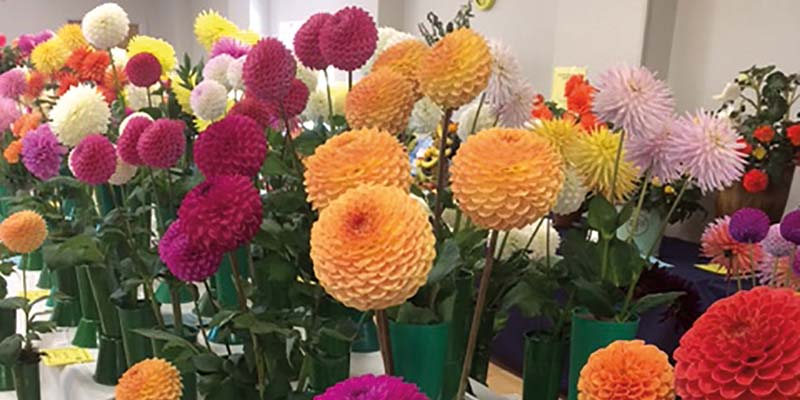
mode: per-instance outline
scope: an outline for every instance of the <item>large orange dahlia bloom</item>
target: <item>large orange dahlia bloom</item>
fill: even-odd
[[[616,341],[592,354],[580,374],[578,400],[670,400],[675,399],[673,369],[666,354],[653,345],[646,345],[641,339],[631,341]]]
[[[325,291],[345,305],[362,311],[371,310],[380,310],[399,305],[414,295],[425,282],[435,257],[435,239],[426,212],[421,204],[401,189],[383,186],[363,185],[349,191],[337,199],[321,212],[311,231],[311,255],[315,273]]]
[[[409,162],[401,144],[387,132],[375,129],[352,130],[334,137],[316,149],[314,154],[305,161],[305,183],[309,201],[315,209],[322,209],[348,190],[363,184],[369,184],[396,187],[408,192],[411,179]]]
[[[353,129],[372,128],[386,130],[394,134],[403,132],[407,124],[416,99],[414,93],[414,84],[398,72],[391,69],[383,68],[370,74],[357,83],[348,94],[345,103],[345,116],[348,123]]]
[[[492,60],[489,48],[483,37],[468,28],[462,28],[446,35],[443,39],[437,42],[423,58],[418,73],[421,92],[443,108],[456,109],[469,102],[486,88],[491,74],[491,66]]]
[[[482,131],[468,138],[454,157],[451,169],[452,190],[461,210],[474,222],[483,228],[499,230],[519,229],[532,223],[546,214],[554,205],[563,182],[562,158],[547,139],[541,138],[526,130],[495,128]]]
[[[45,221],[38,213],[28,210],[23,210],[13,214],[0,223],[0,242],[13,252],[23,254],[28,254],[38,249],[43,243],[47,236],[47,229]]]
[[[179,371],[170,363],[161,359],[145,359],[128,369],[119,380],[115,392],[116,400],[177,400],[181,398],[183,387]]]
[[[416,98],[420,97],[418,86],[417,72],[421,65],[424,56],[431,50],[426,44],[416,39],[409,39],[398,43],[390,47],[381,53],[376,59],[372,68],[373,72],[383,68],[389,68],[399,73],[412,82]]]

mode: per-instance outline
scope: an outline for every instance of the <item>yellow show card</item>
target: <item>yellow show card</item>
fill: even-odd
[[[94,361],[94,360],[90,353],[85,349],[74,347],[67,347],[69,348],[48,349],[42,350],[43,356],[43,361],[44,365],[53,367],[58,366],[63,366],[77,364],[88,363]]]
[[[587,68],[575,66],[565,67],[555,67],[553,73],[551,96],[550,95],[551,100],[557,103],[561,107],[566,108],[566,99],[564,94],[567,81],[574,75],[580,75],[585,76],[587,73]]]
[[[727,275],[727,269],[723,265],[717,264],[696,264],[695,267],[704,271],[720,275]]]
[[[50,295],[50,290],[42,289],[33,289],[27,291],[27,299],[31,302]],[[25,297],[23,292],[21,290],[18,294],[18,297]]]

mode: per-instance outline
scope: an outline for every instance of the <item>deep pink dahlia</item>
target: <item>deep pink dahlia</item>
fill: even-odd
[[[263,129],[269,128],[277,130],[281,128],[280,115],[279,108],[272,102],[266,102],[259,100],[255,95],[245,94],[244,98],[234,105],[227,115],[243,115],[251,118]]]
[[[49,30],[45,30],[35,34],[24,34],[20,36],[17,40],[17,47],[23,57],[29,56],[33,49],[39,44],[48,40],[54,36],[53,32]]]
[[[199,137],[194,146],[194,159],[200,171],[207,177],[222,175],[240,175],[248,177],[253,177],[258,173],[265,159],[267,152],[267,141],[263,131],[254,120],[249,117],[240,115],[228,115],[223,119],[210,125]]]
[[[170,168],[176,164],[184,152],[186,144],[186,139],[184,135],[185,123],[179,120],[159,119],[154,122],[142,132],[137,144],[137,149],[139,156],[145,165],[156,168]]]
[[[287,118],[292,118],[303,112],[309,99],[309,91],[307,86],[303,82],[298,79],[293,79],[290,89],[287,95],[283,100],[283,108]]]
[[[194,245],[182,228],[180,218],[171,224],[159,242],[159,254],[161,259],[173,275],[182,281],[189,282],[196,282],[203,281],[216,273],[219,267],[223,254],[205,251]]]
[[[299,29],[296,33],[293,42],[295,53],[300,61],[307,67],[312,69],[321,70],[327,68],[330,64],[323,56],[320,49],[319,38],[320,32],[324,25],[333,16],[328,13],[318,13],[311,16]]]
[[[184,231],[192,242],[205,251],[217,253],[227,253],[250,241],[258,231],[262,221],[262,205],[259,193],[249,178],[242,176],[223,175],[209,178],[191,190],[184,198],[178,210],[178,215]]]
[[[319,34],[319,47],[324,58],[337,68],[346,71],[353,71],[363,66],[376,50],[378,38],[378,32],[374,21],[368,12],[358,7],[344,7],[328,19]]]
[[[632,136],[640,136],[660,129],[663,121],[674,114],[674,100],[671,92],[666,84],[656,78],[654,73],[642,66],[633,67],[628,65],[622,65],[610,69],[602,74],[596,82],[597,92],[594,98],[594,111],[603,121],[610,122],[617,128],[621,128]]]
[[[128,60],[125,69],[125,73],[129,80],[134,86],[141,87],[148,87],[158,82],[162,73],[162,67],[159,61],[153,54],[144,52],[135,55]]]
[[[48,124],[40,126],[35,130],[28,133],[22,140],[22,161],[28,171],[41,180],[46,180],[58,175],[63,155],[67,153],[67,148],[60,144]]]
[[[137,147],[141,135],[153,122],[149,116],[132,114],[121,123],[122,130],[117,141],[117,150],[120,157],[123,161],[131,165],[139,166],[144,164],[138,152]]]
[[[232,38],[224,37],[217,41],[213,46],[210,53],[210,59],[222,54],[227,54],[236,59],[246,55],[252,47]]]
[[[117,157],[115,148],[108,138],[99,134],[90,134],[81,140],[69,155],[69,167],[75,177],[82,182],[91,185],[98,185],[107,183],[109,179],[116,170],[116,163]]]
[[[21,95],[26,90],[26,79],[24,71],[19,68],[14,68],[0,75],[0,96],[15,99]]]
[[[243,67],[243,79],[246,90],[264,100],[280,100],[288,93],[291,82],[296,73],[296,61],[290,51],[277,39],[271,37],[260,40],[249,52]]]
[[[370,374],[351,378],[341,382],[331,387],[324,393],[315,397],[314,400],[428,400],[427,396],[420,392],[417,386],[413,384],[403,382],[401,378],[390,376],[375,376]]]

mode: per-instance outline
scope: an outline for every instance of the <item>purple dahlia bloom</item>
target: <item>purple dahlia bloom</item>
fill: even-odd
[[[800,244],[800,210],[796,210],[786,214],[781,222],[780,229],[781,236],[785,239],[795,244]]]
[[[730,219],[729,232],[733,239],[741,243],[760,243],[767,235],[770,228],[770,222],[769,218],[765,212],[759,209],[751,208],[743,208],[734,212]]]
[[[60,145],[57,138],[47,123],[38,127],[37,129],[26,134],[22,141],[23,148],[21,153],[22,161],[25,166],[33,175],[42,180],[50,179],[58,174],[63,157],[67,151],[66,147]]]

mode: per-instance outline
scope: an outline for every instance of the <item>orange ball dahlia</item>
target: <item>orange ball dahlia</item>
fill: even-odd
[[[752,290],[739,292],[715,303],[701,316],[680,340],[680,345],[674,353],[675,361],[676,392],[683,400],[728,399],[800,399],[800,303],[800,298],[793,290],[758,287]]]
[[[617,341],[604,348],[593,353],[581,371],[578,386],[578,400],[668,400],[675,399],[673,369],[666,354],[653,345],[646,345],[641,339],[631,341]]]
[[[314,154],[305,161],[305,183],[309,201],[315,209],[323,209],[345,192],[362,184],[369,184],[396,187],[408,192],[411,181],[410,166],[402,145],[389,133],[375,129],[352,130],[334,137],[316,149]]]
[[[382,68],[389,68],[399,73],[412,82],[416,97],[419,97],[417,72],[425,55],[431,50],[425,43],[415,39],[409,39],[398,43],[388,48],[379,55],[373,64],[372,71],[376,71]]]
[[[421,204],[399,188],[369,185],[362,185],[345,193],[323,210],[311,231],[311,257],[316,275],[325,291],[345,305],[362,311],[380,310],[399,305],[414,295],[425,282],[435,257],[435,240],[426,212]]]
[[[489,48],[483,37],[468,28],[462,28],[446,35],[443,39],[437,42],[423,58],[418,71],[419,82],[422,93],[444,108],[456,109],[472,100],[486,88],[491,74],[491,66],[492,60]]]
[[[414,88],[413,83],[407,80],[402,74],[386,68],[374,72],[365,77],[354,86],[347,96],[345,104],[345,116],[348,123],[353,129],[370,128],[375,128],[388,131],[395,134],[400,133],[405,129],[415,102]]]
[[[6,247],[13,252],[23,254],[28,254],[38,249],[43,243],[47,236],[47,227],[45,221],[38,213],[28,210],[23,210],[13,214],[0,223],[0,241]]]
[[[526,130],[495,128],[482,131],[468,138],[453,158],[451,173],[452,190],[461,210],[474,222],[483,228],[501,230],[518,229],[530,224],[545,215],[555,204],[563,182],[562,158],[547,139],[541,138]]]
[[[125,372],[119,380],[115,390],[115,399],[120,400],[177,400],[181,398],[183,387],[179,371],[170,363],[164,360],[155,358],[156,359],[146,359],[134,365]]]

